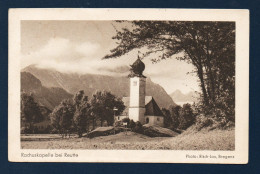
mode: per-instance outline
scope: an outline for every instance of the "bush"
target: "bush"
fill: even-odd
[[[115,127],[126,127],[122,124],[124,123],[127,123],[127,128],[131,128],[129,127],[130,123],[130,119],[129,118],[125,118],[121,120],[115,122]]]
[[[44,130],[40,131],[39,132],[39,133],[48,134],[51,132],[51,126],[49,124]]]
[[[22,135],[23,134],[28,134],[33,132],[27,127],[22,127],[21,130]]]
[[[141,133],[143,133],[143,128],[142,124],[138,121],[137,120],[134,130],[134,132],[139,133],[143,134]]]
[[[123,125],[123,124],[122,120],[117,121],[115,123],[115,127],[122,127]]]
[[[136,126],[136,123],[132,120],[130,120],[128,128],[129,127],[131,130],[132,132]]]
[[[55,128],[54,128],[49,132],[52,134],[58,134],[59,132],[59,130]]]
[[[129,123],[130,121],[130,119],[129,118],[126,118],[122,119],[122,123],[123,121],[125,124],[125,122]]]
[[[207,117],[206,116],[201,114],[202,115],[197,116],[196,121],[196,129],[199,131],[204,128],[206,128],[211,126],[215,123],[214,122],[213,118]]]
[[[126,118],[122,119],[123,124],[124,123],[127,123],[127,127],[129,128],[130,119],[129,118]]]

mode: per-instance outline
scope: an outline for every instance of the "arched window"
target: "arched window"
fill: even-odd
[[[146,118],[146,124],[150,123],[149,122],[149,118]]]

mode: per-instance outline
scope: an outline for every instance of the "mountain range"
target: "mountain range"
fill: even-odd
[[[61,100],[65,98],[71,98],[74,94],[80,90],[84,90],[84,91],[87,96],[91,96],[97,90],[105,90],[110,91],[114,94],[120,97],[129,96],[129,80],[127,77],[117,76],[111,76],[92,74],[86,74],[82,75],[74,73],[62,73],[52,69],[42,69],[37,67],[33,65],[31,65],[21,70],[21,89],[30,92],[34,92],[38,101],[47,107],[51,109],[58,105]],[[151,81],[151,79],[147,77],[146,84],[146,96],[153,96],[155,100],[160,107],[169,108],[169,106],[176,105],[172,99],[161,86]]]
[[[41,106],[45,106],[46,107],[50,110],[54,110],[52,109],[59,104],[63,99],[72,98],[72,94],[69,93],[63,89],[58,87],[47,87],[43,86],[40,80],[30,73],[26,72],[21,72],[21,91],[28,93],[32,93],[34,98]]]
[[[197,101],[198,94],[193,91],[188,92],[190,93],[184,94],[179,90],[175,90],[174,92],[170,94],[170,95],[175,102],[180,105],[181,105],[185,103],[192,103]]]

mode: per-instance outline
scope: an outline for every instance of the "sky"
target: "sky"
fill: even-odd
[[[117,76],[127,76],[129,69],[129,65],[133,63],[137,58],[138,50],[134,50],[118,58],[103,60],[102,59],[105,55],[109,54],[111,49],[115,48],[117,44],[112,38],[116,33],[116,29],[120,29],[122,26],[112,21],[21,21],[21,49],[22,59],[21,64],[22,68],[27,66],[33,64],[40,68],[50,68],[65,73],[69,73],[88,74],[86,73]],[[146,66],[144,73],[145,76],[150,77],[153,82],[161,85],[166,91],[169,94],[178,89],[184,93],[187,93],[191,91],[199,91],[198,82],[198,78],[193,74],[186,74],[192,71],[194,67],[192,65],[182,61],[176,60],[173,56],[173,58],[161,61],[153,64],[149,58],[142,59]],[[159,55],[151,55],[155,57]]]

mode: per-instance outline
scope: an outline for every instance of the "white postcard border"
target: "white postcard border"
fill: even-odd
[[[234,164],[244,164],[248,162],[249,110],[249,10],[238,10],[224,9],[220,10],[214,9],[9,9],[9,43],[8,58],[9,62],[8,67],[8,143],[8,160],[14,162],[148,162],[171,163],[211,163]],[[47,150],[35,150],[21,149],[20,138],[20,56],[20,20],[167,20],[190,21],[236,21],[236,106],[235,151],[202,151],[158,150]],[[201,155],[213,155],[234,156],[234,158],[225,159],[197,158],[191,158],[192,155],[196,156]],[[46,154],[46,157],[29,157],[31,158],[22,157],[21,153],[42,154]],[[78,154],[78,157],[64,157],[64,153],[74,154]],[[63,154],[63,157],[55,157],[56,154]],[[47,155],[51,156],[51,153],[54,157],[48,157]]]

